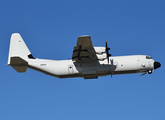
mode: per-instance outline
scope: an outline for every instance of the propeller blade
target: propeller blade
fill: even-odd
[[[107,57],[108,65],[109,63],[109,57]]]
[[[154,73],[154,68],[152,71],[153,75]]]
[[[108,48],[107,40],[105,41],[106,43],[106,51],[110,50],[109,46]]]
[[[105,51],[107,55],[107,60],[109,65],[109,57],[112,55],[110,54],[109,53],[110,48],[108,47],[107,40],[104,41],[106,42],[105,49],[106,47]]]

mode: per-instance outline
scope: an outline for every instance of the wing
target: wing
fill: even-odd
[[[92,43],[91,38],[90,36],[82,36],[78,37],[77,41],[77,45],[75,46],[73,51],[72,60],[74,60],[79,61],[79,60],[83,61],[86,60],[84,61],[89,60],[97,60],[97,58],[95,50]]]

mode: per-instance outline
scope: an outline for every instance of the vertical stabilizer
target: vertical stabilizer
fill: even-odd
[[[11,35],[10,44],[9,53],[8,60],[8,64],[10,64],[11,57],[20,57],[25,60],[27,61],[28,59],[28,55],[30,55],[31,54],[25,43],[19,33],[14,33]]]
[[[9,52],[8,61],[8,65],[10,65],[16,70],[19,72],[26,72],[28,60],[29,58],[33,58],[33,57],[25,43],[19,33],[14,33],[11,35],[10,44]]]

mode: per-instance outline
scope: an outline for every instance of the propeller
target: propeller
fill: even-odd
[[[105,51],[107,56],[108,65],[109,63],[109,57],[112,55],[110,54],[109,53],[110,48],[108,47],[107,40],[105,41],[106,43],[105,49],[106,47]]]

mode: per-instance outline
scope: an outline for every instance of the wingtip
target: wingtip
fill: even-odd
[[[78,36],[81,37],[91,37],[88,35],[80,35],[82,36]]]

